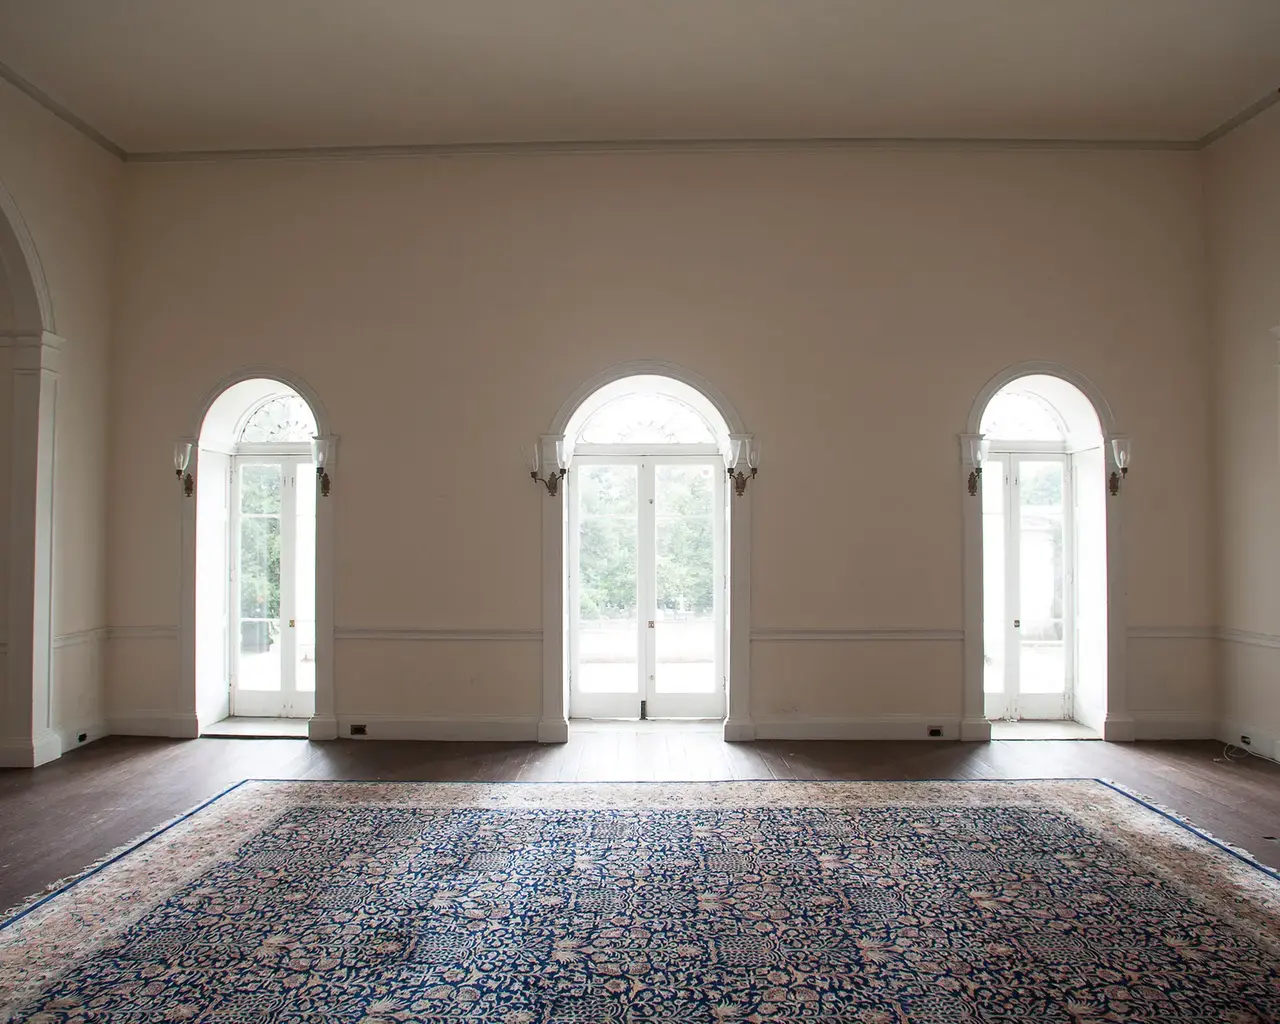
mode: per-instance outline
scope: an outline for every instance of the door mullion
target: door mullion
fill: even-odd
[[[652,709],[655,687],[656,661],[656,551],[655,464],[651,458],[640,463],[638,481],[639,493],[638,497],[637,580],[640,635],[639,682],[639,695]]]
[[[282,490],[280,535],[280,609],[281,657],[280,678],[282,711],[286,714],[291,711],[296,696],[296,624],[297,606],[296,591],[297,481],[299,461],[281,458]]]
[[[1006,661],[1005,682],[1007,715],[1020,719],[1020,700],[1021,632],[1013,623],[1021,621],[1020,561],[1021,549],[1020,479],[1021,461],[1017,455],[1011,455],[1008,460],[1006,491],[1006,624]]]

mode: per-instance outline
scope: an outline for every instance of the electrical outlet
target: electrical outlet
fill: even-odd
[[[367,726],[363,724],[352,724],[350,727],[350,736],[367,736]]]
[[[78,733],[77,743],[84,743],[87,739],[87,733]]]
[[[932,738],[941,738],[944,733],[943,728],[939,726],[929,726],[927,730],[928,736]]]
[[[1249,736],[1245,735],[1241,735],[1240,740],[1241,744],[1246,747],[1251,746],[1251,740]]]

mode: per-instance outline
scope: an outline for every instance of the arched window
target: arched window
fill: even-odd
[[[1058,410],[1044,397],[1035,393],[1010,386],[997,393],[988,405],[982,417],[981,433],[992,439],[1028,441],[1048,441],[1065,442],[1067,434],[1066,426]]]
[[[702,414],[690,404],[672,395],[656,392],[641,392],[622,395],[610,400],[590,414],[579,431],[576,439],[579,444],[715,444],[715,432]]]
[[[244,419],[238,433],[238,442],[249,444],[287,444],[308,443],[316,436],[317,430],[314,416],[308,404],[296,393],[270,395],[252,408]]]

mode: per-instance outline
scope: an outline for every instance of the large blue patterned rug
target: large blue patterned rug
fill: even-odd
[[[1280,1022],[1280,880],[1255,862],[1101,782],[1009,783],[758,783],[619,785],[511,785],[246,782],[42,900],[0,920],[0,1019],[52,1024],[493,1022],[499,1024],[634,1022],[793,1022],[797,1024],[1224,1022]]]

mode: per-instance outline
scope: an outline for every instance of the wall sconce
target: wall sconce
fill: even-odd
[[[331,482],[326,467],[330,453],[330,443],[328,439],[316,437],[312,441],[312,450],[321,496],[328,497],[330,493]]]
[[[1109,493],[1114,496],[1119,494],[1122,480],[1127,476],[1131,455],[1131,440],[1126,437],[1115,437],[1111,442],[1114,460],[1119,472],[1113,470],[1109,477]]]
[[[972,467],[968,477],[967,488],[969,496],[977,496],[983,469],[982,468],[989,449],[989,442],[982,434],[969,438],[969,454]]]
[[[191,497],[194,491],[194,481],[192,475],[186,471],[189,464],[193,445],[186,442],[177,442],[174,447],[174,465],[176,474],[181,483],[184,496]]]
[[[530,471],[530,477],[535,481],[544,485],[549,496],[554,497],[558,495],[560,481],[564,478],[567,472],[568,461],[565,454],[564,440],[559,438],[554,441],[556,466],[546,477],[540,475],[542,467],[541,458],[541,444],[535,445],[525,458]]]
[[[734,486],[735,495],[744,496],[748,480],[755,478],[758,470],[759,454],[759,444],[751,437],[731,437],[724,453],[727,473]],[[737,468],[740,464],[744,445],[746,449],[746,460],[749,473],[745,473]]]

